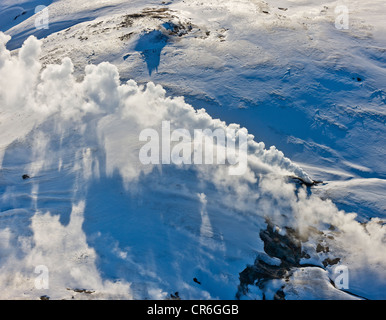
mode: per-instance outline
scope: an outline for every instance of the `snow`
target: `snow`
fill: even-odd
[[[385,45],[383,15],[386,5],[381,1],[349,1],[350,29],[338,30],[334,27],[336,2],[300,1],[172,1],[166,6],[157,1],[71,1],[49,1],[50,29],[36,30],[30,10],[17,22],[1,19],[0,29],[13,38],[0,34],[0,169],[0,180],[1,296],[5,298],[37,298],[44,294],[54,298],[166,298],[177,290],[184,299],[234,299],[239,283],[239,273],[265,249],[259,233],[270,219],[283,234],[288,226],[309,237],[302,245],[312,258],[301,261],[319,267],[305,268],[309,277],[297,269],[284,290],[287,299],[337,299],[354,297],[333,287],[329,281],[329,266],[323,270],[323,259],[339,257],[350,270],[350,292],[366,298],[384,298],[386,257],[385,252],[385,141]],[[229,176],[224,165],[141,165],[138,156],[142,143],[138,139],[140,131],[149,127],[159,131],[164,120],[170,120],[173,129],[235,129],[240,133],[248,131],[248,169],[243,176]],[[50,271],[50,289],[41,291],[34,287],[34,267],[45,264]],[[324,181],[310,190],[288,181],[289,176],[298,177],[309,183],[314,179]],[[271,299],[284,283],[274,280],[265,289],[265,295]],[[308,230],[311,225],[330,237],[322,240]],[[249,298],[261,298],[263,293],[260,288],[251,288]],[[15,9],[6,1],[1,1],[2,15]],[[316,253],[319,241],[329,246],[329,253]],[[35,1],[21,2],[16,5],[33,10]],[[95,291],[91,294],[75,292],[79,288]],[[22,180],[21,175],[28,173],[32,179]],[[332,224],[337,231],[327,231]]]
[[[349,296],[337,289],[329,282],[329,278],[327,272],[319,268],[306,267],[295,271],[295,272],[291,277],[289,282],[285,287],[284,291],[288,299],[305,300],[358,300],[359,298],[353,296]]]

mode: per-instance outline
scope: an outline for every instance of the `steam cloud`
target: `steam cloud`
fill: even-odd
[[[307,182],[313,181],[306,173],[274,147],[266,149],[263,142],[257,143],[252,135],[248,135],[248,171],[242,176],[229,176],[226,165],[142,165],[137,156],[143,143],[137,138],[143,129],[152,128],[160,132],[162,120],[171,121],[172,128],[224,130],[246,133],[246,129],[236,124],[227,124],[185,103],[182,97],[168,98],[163,87],[150,83],[140,87],[133,79],[121,84],[116,66],[106,63],[86,66],[84,79],[77,82],[73,74],[74,66],[69,58],[64,58],[61,64],[42,67],[39,61],[40,43],[34,36],[27,39],[17,55],[12,55],[4,46],[11,38],[0,32],[0,166],[1,170],[0,263],[1,297],[23,297],[27,291],[39,294],[33,287],[33,268],[41,263],[48,266],[51,276],[50,295],[57,298],[68,297],[71,288],[91,288],[103,297],[139,297],[164,298],[180,279],[173,280],[164,264],[170,264],[188,274],[196,272],[199,266],[220,266],[212,256],[222,257],[229,264],[226,256],[236,256],[239,262],[228,270],[241,272],[244,261],[254,262],[245,254],[252,250],[263,251],[262,240],[257,236],[269,220],[284,234],[287,226],[293,228],[306,238],[303,245],[313,263],[322,266],[321,262],[326,256],[316,254],[317,235],[310,231],[312,227],[334,236],[324,240],[330,249],[330,253],[350,268],[352,282],[360,289],[366,285],[374,285],[374,294],[378,298],[386,284],[385,225],[376,217],[364,225],[357,222],[355,214],[339,211],[334,204],[309,193],[306,188],[288,182],[288,176],[296,176]],[[165,224],[166,230],[178,230],[169,237],[191,241],[168,247],[165,237],[155,235],[143,236],[143,230],[162,234],[162,228],[152,220]],[[192,298],[222,297],[220,293],[197,289],[185,284]],[[130,271],[122,271],[119,266],[112,271],[102,263],[104,253],[109,259],[113,256]],[[137,226],[126,233],[119,219],[129,219]],[[199,249],[196,257],[183,258],[179,255],[195,246]],[[238,273],[226,282],[235,289]],[[20,181],[24,172],[32,177],[27,181]],[[150,239],[159,252],[151,251]],[[212,274],[215,283],[224,281]],[[253,235],[243,235],[253,229]],[[155,224],[161,231],[151,229]],[[125,197],[131,200],[127,205]]]

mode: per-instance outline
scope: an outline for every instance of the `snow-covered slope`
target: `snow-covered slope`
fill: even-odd
[[[336,265],[347,266],[350,273],[349,292],[365,298],[385,298],[386,277],[385,218],[385,73],[384,3],[380,1],[349,1],[350,22],[348,31],[335,29],[337,2],[297,1],[150,1],[67,1],[48,2],[50,29],[34,29],[33,2],[20,2],[20,7],[29,9],[20,23],[2,20],[1,29],[13,37],[0,36],[0,98],[1,210],[0,221],[2,298],[34,298],[45,295],[55,298],[167,298],[178,291],[180,298],[232,298],[347,299],[356,297],[335,288],[331,283]],[[248,132],[248,170],[242,176],[229,176],[225,165],[141,165],[138,156],[140,148],[139,133],[146,128],[161,130],[162,121],[170,121],[173,129],[219,129],[244,135]],[[36,289],[34,268],[39,265],[48,266],[50,289]],[[2,13],[14,9],[7,1],[1,1]],[[310,187],[313,179],[325,182]],[[30,38],[21,46],[30,34],[42,39]],[[31,179],[21,179],[27,173]]]
[[[163,86],[169,94],[180,95],[197,108],[204,107],[212,115],[228,122],[235,122],[247,127],[250,132],[269,145],[275,145],[293,160],[305,167],[316,179],[325,181],[370,178],[383,180],[385,176],[383,133],[385,129],[384,25],[380,16],[385,11],[383,2],[350,2],[350,29],[338,31],[335,27],[335,3],[313,3],[240,1],[236,2],[212,1],[203,4],[199,2],[171,2],[165,6],[158,3],[123,2],[115,7],[101,7],[101,13],[92,8],[78,10],[84,14],[78,18],[70,1],[53,3],[51,11],[53,24],[65,20],[64,12],[82,22],[87,12],[95,12],[96,21],[80,23],[44,39],[42,63],[60,62],[63,57],[70,56],[74,62],[76,73],[81,75],[86,64],[110,61],[119,68],[122,80],[134,78],[139,83],[154,82]],[[25,30],[31,30],[31,21],[27,20],[8,32],[18,39],[26,39]],[[376,215],[384,215],[384,203],[381,211],[374,207],[369,208],[368,212],[376,210]],[[44,33],[56,32],[53,27]],[[356,211],[355,207],[343,208]],[[16,41],[11,48],[20,43]]]

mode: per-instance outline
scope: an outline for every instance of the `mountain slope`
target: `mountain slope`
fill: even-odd
[[[51,28],[36,32],[33,16],[6,31],[13,39],[1,36],[2,48],[0,52],[2,149],[1,204],[2,274],[3,296],[7,298],[34,298],[46,293],[52,298],[168,298],[177,291],[182,299],[278,298],[349,299],[355,297],[337,289],[331,284],[337,265],[347,266],[350,273],[350,292],[366,298],[384,298],[386,257],[384,253],[385,179],[383,160],[385,151],[384,50],[383,26],[378,15],[384,8],[382,2],[373,2],[371,23],[362,17],[369,3],[351,2],[350,29],[341,31],[334,27],[334,3],[304,5],[291,2],[228,1],[149,3],[116,1],[77,5],[72,1],[54,1],[49,7]],[[170,121],[172,129],[206,129],[237,130],[239,139],[247,133],[233,122],[248,128],[248,171],[242,176],[229,176],[225,165],[141,165],[138,155],[143,143],[138,138],[141,130],[151,128],[160,132],[163,121]],[[33,270],[38,265],[46,265],[50,271],[50,289],[35,289]],[[19,49],[25,39],[32,33],[41,38],[41,43],[31,38]],[[286,159],[282,152],[265,146],[275,145],[293,160]],[[313,179],[325,182],[310,188]]]

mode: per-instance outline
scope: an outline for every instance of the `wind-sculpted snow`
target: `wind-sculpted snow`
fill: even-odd
[[[269,223],[275,225],[283,236],[289,230],[296,230],[303,242],[304,257],[302,262],[333,272],[333,266],[322,262],[336,258],[350,269],[350,285],[353,292],[368,297],[384,297],[386,257],[385,250],[385,227],[380,219],[375,218],[363,225],[355,221],[356,215],[339,211],[332,202],[313,195],[310,188],[293,182],[291,177],[297,177],[306,184],[312,184],[312,179],[274,147],[268,149],[236,124],[227,124],[185,103],[182,97],[167,97],[163,87],[150,83],[142,87],[132,80],[121,84],[116,66],[105,62],[98,65],[87,65],[82,82],[75,79],[71,60],[66,58],[58,65],[48,65],[42,70],[39,62],[40,42],[30,36],[15,57],[4,47],[9,38],[0,32],[0,148],[1,152],[0,201],[0,280],[2,298],[34,298],[44,294],[54,298],[166,298],[177,290],[182,298],[210,298],[233,299],[236,295],[240,272],[259,254],[264,255],[264,244],[258,234]],[[172,130],[183,128],[191,132],[196,129],[224,130],[227,134],[234,130],[238,140],[241,134],[248,136],[248,167],[243,175],[228,175],[228,164],[142,164],[139,158],[140,149],[146,143],[139,141],[140,131],[151,128],[161,133],[162,121],[169,121]],[[36,289],[34,269],[41,264],[49,269],[49,289]],[[329,248],[325,253],[315,249],[319,243]],[[336,288],[326,284],[330,297]]]

